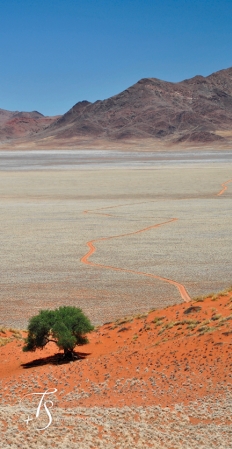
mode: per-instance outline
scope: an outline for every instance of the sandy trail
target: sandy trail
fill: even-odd
[[[105,216],[110,216],[108,217],[114,216],[116,215],[98,212],[96,211],[99,211],[111,209],[128,206],[133,206],[135,205],[146,204],[154,201],[143,201],[141,202],[132,203],[113,205],[115,206],[107,206],[91,210],[91,209],[82,211],[84,214],[88,214],[90,213]]]
[[[87,242],[89,249],[88,253],[81,258],[81,262],[88,265],[105,269],[109,269],[117,271],[126,272],[138,275],[155,278],[173,285],[178,289],[181,296],[184,301],[187,302],[192,301],[186,290],[184,285],[179,283],[174,280],[143,272],[129,269],[116,267],[109,265],[98,264],[88,260],[93,255],[96,250],[94,243],[107,240],[124,237],[148,231],[151,229],[159,227],[170,223],[177,220],[177,218],[174,218],[169,221],[153,225],[130,233],[111,236],[92,240]],[[107,216],[113,216],[110,214],[99,212],[100,211],[126,206],[124,204],[120,204],[115,206],[108,206],[100,208],[93,210],[85,210],[82,212],[86,214],[91,213]],[[227,184],[231,183],[232,179],[230,179],[221,184],[222,188],[220,192],[216,195],[218,196],[222,195],[227,189]],[[148,202],[142,202],[125,204],[127,206],[133,204],[143,204]]]
[[[232,179],[229,180],[221,184],[222,188],[221,191],[216,195],[218,196],[222,195],[227,189],[228,188],[227,185],[228,184],[232,182]]]
[[[100,264],[89,261],[89,258],[93,255],[96,250],[95,243],[100,241],[104,241],[112,239],[125,237],[145,232],[158,227],[177,221],[177,218],[173,218],[165,222],[160,223],[132,232],[124,234],[116,235],[92,240],[87,242],[89,249],[88,253],[81,258],[81,262],[84,264],[105,269],[130,273],[137,275],[140,275],[157,279],[168,283],[175,286],[178,289],[181,296],[184,301],[187,302],[191,301],[191,299],[183,285],[174,280],[169,279],[152,274],[134,270],[123,268],[116,267],[109,265]]]

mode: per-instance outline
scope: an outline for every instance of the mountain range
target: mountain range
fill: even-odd
[[[113,142],[149,139],[173,143],[188,142],[210,142],[219,141],[224,142],[232,139],[232,67],[214,73],[206,77],[198,75],[190,79],[175,83],[160,80],[156,78],[144,78],[122,92],[107,99],[94,102],[84,101],[78,102],[67,112],[63,116],[45,117],[37,111],[29,112],[11,112],[0,109],[0,143],[13,143],[19,141],[38,143],[51,141],[57,144],[62,143],[78,142],[84,138],[95,140],[101,139]]]

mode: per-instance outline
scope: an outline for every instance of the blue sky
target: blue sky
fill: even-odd
[[[77,102],[85,99],[92,101],[109,97],[120,92],[144,77],[154,77],[170,81],[178,81],[199,74],[206,76],[215,71],[232,66],[232,0],[0,0],[0,108],[11,110],[37,110],[46,115],[52,115],[64,113]]]

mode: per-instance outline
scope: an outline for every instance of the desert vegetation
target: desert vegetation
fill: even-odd
[[[230,357],[232,341],[232,288],[216,293],[212,293],[198,300],[140,314],[127,316],[97,327],[88,335],[89,343],[78,349],[81,358],[61,363],[55,353],[56,344],[52,342],[37,353],[22,352],[23,339],[17,338],[17,331],[13,330],[14,336],[8,343],[0,348],[2,362],[1,381],[1,400],[0,415],[4,433],[3,438],[4,448],[18,447],[24,441],[24,447],[56,447],[61,448],[77,446],[86,449],[98,447],[104,449],[114,447],[123,448],[146,447],[170,449],[207,449],[211,447],[226,449],[230,448],[231,423],[231,362]],[[26,425],[26,416],[17,403],[24,395],[49,389],[58,388],[53,400],[54,404],[51,411],[53,419],[51,426],[45,432],[37,432],[36,427],[46,424],[47,415],[42,412],[38,421],[33,420]],[[5,328],[3,332],[7,335],[9,331]]]
[[[90,321],[79,308],[68,306],[64,306],[54,310],[41,310],[38,315],[35,316],[30,319],[28,327],[28,333],[23,350],[24,352],[31,351],[35,351],[37,348],[42,349],[50,342],[55,343],[59,349],[64,349],[64,356],[67,358],[74,358],[74,348],[78,345],[88,344],[88,340],[86,334],[93,330],[94,326],[91,325]]]

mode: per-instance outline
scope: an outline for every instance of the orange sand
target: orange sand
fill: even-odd
[[[222,188],[221,191],[216,195],[218,196],[222,195],[227,189],[228,188],[227,185],[228,184],[232,182],[232,179],[229,180],[221,184]]]
[[[22,353],[23,341],[16,339],[0,348],[1,366],[2,398],[11,403],[30,391],[44,391],[48,388],[57,388],[60,406],[97,406],[152,405],[171,406],[177,403],[186,403],[210,395],[216,398],[225,393],[231,386],[231,362],[230,357],[232,345],[232,291],[217,297],[210,297],[202,301],[186,303],[151,312],[145,315],[106,324],[97,329],[89,335],[90,344],[79,348],[80,359],[69,363],[62,363],[56,346],[51,342],[43,351],[38,350],[34,353]],[[10,389],[17,386],[17,394],[13,396]],[[197,307],[185,313],[192,306]],[[7,335],[0,333],[1,337]],[[13,335],[8,332],[7,336]]]

